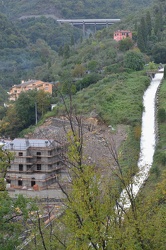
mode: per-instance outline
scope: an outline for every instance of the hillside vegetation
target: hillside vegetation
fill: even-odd
[[[130,14],[131,12],[136,11],[148,6],[154,2],[153,0],[148,0],[150,1],[144,0],[141,1],[137,0],[127,0],[123,1],[119,0],[106,0],[102,2],[98,0],[89,0],[79,1],[75,2],[74,0],[67,0],[69,1],[61,0],[48,0],[47,2],[43,0],[29,0],[28,2],[23,0],[19,1],[20,0],[10,0],[6,1],[1,1],[0,6],[1,11],[5,14],[10,18],[15,19],[22,16],[30,15],[53,14],[58,17],[69,18],[117,18],[124,17]]]
[[[30,201],[19,196],[18,199],[10,199],[5,190],[4,180],[7,168],[10,164],[13,155],[9,155],[0,148],[0,170],[4,178],[0,178],[0,216],[0,250],[12,250],[21,244],[21,237],[32,239],[26,249],[88,250],[93,249],[108,250],[112,249],[129,250],[164,250],[166,243],[165,220],[166,216],[166,194],[165,167],[166,163],[165,144],[166,104],[165,100],[166,90],[166,81],[164,80],[159,93],[159,104],[158,115],[160,139],[156,151],[150,177],[138,197],[134,198],[132,188],[127,188],[133,175],[137,172],[137,164],[141,132],[142,96],[151,81],[146,74],[147,70],[157,69],[159,63],[166,63],[166,5],[165,1],[116,0],[102,2],[98,0],[72,1],[59,0],[39,1],[35,0],[25,1],[10,0],[0,2],[0,9],[2,13],[0,17],[0,105],[0,136],[13,138],[33,132],[35,125],[35,108],[37,104],[39,122],[37,126],[44,123],[47,118],[65,116],[67,111],[70,122],[73,126],[73,114],[77,117],[78,125],[82,124],[80,117],[88,117],[93,116],[114,132],[121,123],[126,129],[125,141],[118,150],[113,143],[110,148],[104,139],[104,144],[110,153],[106,157],[114,159],[115,163],[110,165],[111,176],[103,176],[104,160],[98,170],[95,164],[86,164],[83,153],[84,147],[81,127],[75,132],[75,125],[67,135],[68,144],[62,159],[69,168],[70,189],[58,184],[66,196],[62,209],[63,215],[53,221],[47,229],[40,219],[42,211]],[[46,15],[52,14],[64,18],[85,17],[94,18],[123,18],[121,23],[99,30],[94,34],[91,29],[84,39],[81,30],[69,25],[59,26],[55,19],[45,17],[18,19],[20,17],[30,15]],[[59,81],[59,86],[55,87],[51,96],[42,91],[30,91],[21,94],[17,101],[8,103],[4,108],[3,104],[7,99],[5,93],[13,84],[19,84],[22,79],[26,80],[30,78],[53,82]],[[119,42],[113,41],[113,33],[115,29],[131,29],[133,33],[133,41],[127,38]],[[130,196],[131,208],[124,213],[125,200],[119,203],[119,194],[124,187]],[[55,110],[50,111],[50,103],[56,104]],[[103,143],[103,139],[98,133],[98,139]],[[156,3],[150,7],[149,3]]]

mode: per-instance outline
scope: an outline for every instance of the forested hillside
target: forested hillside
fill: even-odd
[[[137,162],[139,157],[141,128],[141,118],[144,108],[142,104],[142,96],[151,81],[145,72],[149,70],[157,70],[161,63],[166,63],[166,4],[165,0],[146,1],[142,0],[107,0],[103,2],[98,0],[71,1],[65,0],[19,0],[0,1],[0,67],[0,136],[8,138],[21,137],[32,134],[35,128],[39,130],[47,118],[47,125],[53,117],[69,117],[72,132],[67,133],[67,144],[64,155],[59,155],[58,160],[62,160],[69,169],[69,177],[63,186],[57,177],[57,183],[67,197],[63,201],[62,216],[50,222],[48,228],[40,218],[43,211],[37,204],[20,196],[12,200],[5,191],[4,177],[14,155],[0,149],[0,186],[0,250],[12,250],[18,246],[29,241],[25,249],[90,250],[108,250],[112,249],[127,250],[164,250],[166,245],[166,234],[165,230],[166,216],[166,184],[165,173],[166,159],[165,148],[166,104],[165,100],[166,90],[166,80],[164,80],[159,94],[158,112],[159,130],[160,137],[150,177],[140,195],[135,200],[132,188],[128,188],[132,178],[138,170]],[[107,141],[101,134],[102,127],[99,132],[88,127],[86,135],[90,142],[89,134],[96,137],[101,146],[108,149],[109,154],[103,154],[98,167],[95,161],[91,161],[93,155],[84,155],[84,130],[82,126],[83,119],[94,116],[100,125],[105,124],[108,133],[112,135],[117,132],[118,125],[125,127],[125,139],[118,149],[113,141],[109,148]],[[86,37],[82,37],[82,30],[68,25],[60,25],[55,21],[56,17],[69,18],[122,18],[121,23],[104,28],[98,29],[96,33],[89,28]],[[19,84],[21,80],[26,80],[30,78],[59,83],[54,87],[52,97],[43,91],[30,91],[22,93],[15,102],[8,102],[6,93],[13,84]],[[133,40],[127,38],[119,42],[113,41],[113,32],[119,29],[131,30],[133,34]],[[124,187],[130,197],[131,209],[124,211],[127,204],[125,200],[119,203],[119,196]],[[110,175],[104,176],[105,158],[108,158]],[[54,110],[50,110],[50,103],[56,104]],[[92,139],[94,150],[98,146]],[[36,114],[39,123],[35,126]],[[31,14],[39,17],[27,18]],[[54,19],[50,17],[44,15],[54,15]],[[70,178],[69,190],[67,184]],[[47,206],[47,212],[51,215]]]
[[[0,80],[0,85],[4,88],[9,89],[14,84],[18,84],[23,79],[38,77],[44,80],[55,81],[59,78],[57,73],[51,74],[45,71],[45,76],[41,75],[38,67],[49,64],[50,66],[54,64],[57,52],[62,52],[62,47],[68,55],[68,46],[72,49],[71,45],[75,44],[75,47],[82,39],[82,30],[78,28],[67,25],[60,26],[54,19],[48,18],[49,14],[55,15],[55,17],[70,18],[78,17],[79,18],[88,18],[121,18],[122,22],[114,27],[124,29],[131,29],[134,33],[133,37],[136,42],[137,38],[137,26],[140,21],[140,16],[133,12],[143,7],[149,7],[154,2],[144,1],[106,1],[102,4],[97,1],[80,1],[76,3],[73,1],[60,1],[54,0],[45,2],[45,1],[13,1],[0,1],[0,10],[5,15],[0,15],[1,22],[0,37],[0,59],[1,57],[0,70],[1,75]],[[158,41],[154,33],[152,38],[148,44],[145,45],[150,49],[149,54],[153,53],[152,49],[152,45]],[[46,15],[47,17],[20,19],[19,18],[28,15]],[[114,28],[110,26],[110,32],[106,32],[102,35],[112,38]],[[158,6],[157,6],[150,10],[152,16],[154,16],[154,12],[158,12]],[[57,59],[59,64],[63,57]],[[162,38],[164,34],[164,31],[162,31]]]
[[[77,1],[71,0],[65,1],[67,0],[47,0],[49,1],[41,0],[31,0],[27,1],[21,0],[22,1],[16,0],[10,0],[6,1],[0,1],[0,10],[10,18],[14,19],[18,18],[22,16],[31,15],[52,14],[58,17],[69,18],[121,18],[126,16],[145,7],[150,6],[150,4],[154,2],[154,0],[123,0],[125,1],[117,0],[105,0],[103,3],[99,0],[84,0]]]

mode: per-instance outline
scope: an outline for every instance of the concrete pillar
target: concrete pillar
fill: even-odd
[[[83,20],[83,38],[85,38],[85,22]]]
[[[96,22],[94,25],[95,32],[96,34]]]

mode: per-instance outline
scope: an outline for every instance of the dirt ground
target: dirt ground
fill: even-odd
[[[83,146],[84,156],[86,157],[86,161],[90,164],[95,164],[103,173],[114,166],[114,162],[110,152],[110,148],[112,147],[118,151],[119,147],[120,147],[121,143],[125,141],[127,136],[127,127],[123,125],[118,125],[115,129],[111,125],[107,126],[105,124],[101,124],[96,118],[91,117],[87,119],[83,119]],[[36,138],[53,139],[57,141],[63,143],[66,139],[66,131],[70,131],[70,126],[68,121],[62,117],[61,119],[55,118],[49,118],[44,124],[36,129],[33,134],[29,134],[29,138]]]

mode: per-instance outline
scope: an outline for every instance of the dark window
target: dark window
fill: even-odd
[[[37,170],[41,170],[41,164],[37,164]]]
[[[18,179],[18,186],[22,186],[22,180],[20,176]]]
[[[6,182],[9,183],[11,183],[10,176],[7,176],[6,178]]]
[[[61,148],[57,148],[57,152],[60,152],[61,150]]]
[[[19,152],[18,156],[19,154],[19,156],[23,156],[23,152]]]
[[[19,164],[19,171],[23,171],[23,164]]]
[[[35,184],[36,184],[35,179],[36,178],[32,178],[31,183],[32,188]]]
[[[41,152],[37,152],[37,159],[40,160],[41,158]]]
[[[60,162],[57,162],[57,166],[61,165],[60,164]]]

